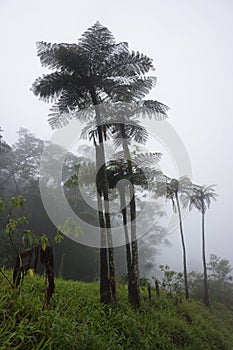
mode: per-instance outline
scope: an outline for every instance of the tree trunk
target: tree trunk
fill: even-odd
[[[131,229],[131,238],[132,260],[132,270],[131,268],[132,276],[132,282],[131,280],[132,288],[132,299],[131,301],[134,306],[140,306],[140,290],[139,286],[140,284],[139,267],[138,248],[136,232],[136,210],[135,193],[133,183],[131,183],[130,190],[130,199],[131,197],[130,206]],[[125,128],[124,124],[120,124],[121,135],[123,140],[123,145],[124,156],[127,161],[128,165],[128,172],[131,176],[133,173],[132,168],[132,164],[129,150],[128,145],[126,141],[126,137]]]
[[[183,251],[183,261],[184,277],[185,289],[185,293],[186,299],[189,299],[188,279],[187,274],[187,268],[186,255],[186,251],[184,239],[182,223],[182,219],[180,207],[178,195],[176,192],[175,197],[176,195],[176,200],[178,211],[179,218],[180,230],[181,239]]]
[[[100,228],[100,238],[101,242],[100,255],[100,301],[108,305],[111,301],[111,296],[109,280],[108,275],[108,264],[107,247],[106,249],[107,243],[106,238],[105,225],[103,213],[102,201],[98,194],[97,193],[98,212],[98,216]]]
[[[125,189],[123,188],[119,188],[120,199],[121,211],[123,219],[124,231],[125,235],[126,251],[127,268],[128,280],[128,298],[131,303],[132,303],[132,268],[131,249],[129,239],[127,224],[127,211],[125,197]]]
[[[208,286],[207,268],[206,264],[205,249],[205,223],[204,218],[205,214],[203,210],[202,213],[202,257],[203,261],[204,279],[204,301],[205,305],[209,307],[210,305],[209,299]]]
[[[99,145],[95,147],[98,151],[98,159],[97,168],[101,173],[102,177],[101,182],[97,181],[98,203],[99,217],[99,221],[101,229],[101,237],[100,260],[100,298],[102,302],[109,303],[116,303],[115,271],[114,258],[114,250],[112,244],[111,225],[109,209],[108,187],[105,166],[105,155],[103,141],[102,124],[101,126],[100,113],[96,93],[93,87],[90,92],[95,110]],[[106,248],[103,248],[102,242]],[[104,202],[104,205],[101,203]]]
[[[112,303],[116,303],[116,291],[115,274],[114,253],[112,238],[111,229],[110,215],[109,206],[108,189],[105,191],[104,189],[104,196],[105,214],[105,218],[107,237],[108,252],[109,272],[109,279],[110,285],[111,301]],[[105,175],[106,177],[106,172]]]
[[[132,291],[133,295],[132,296],[133,304],[136,306],[140,306],[140,291],[139,284],[140,286],[139,268],[138,247],[136,233],[136,211],[135,198],[133,184],[130,189],[130,198],[132,195],[132,199],[130,203],[131,226],[131,237],[132,243],[131,241],[132,251],[132,270],[133,276],[132,287]]]

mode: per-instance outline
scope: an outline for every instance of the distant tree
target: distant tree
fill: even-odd
[[[0,156],[0,194],[7,203],[12,196],[23,195],[26,199],[26,204],[24,211],[29,220],[32,231],[37,232],[45,232],[51,240],[56,234],[56,229],[47,214],[44,208],[40,193],[38,177],[39,177],[41,155],[45,144],[47,152],[43,157],[47,172],[43,179],[48,188],[60,185],[60,175],[56,170],[60,164],[63,151],[61,146],[39,139],[29,131],[25,129],[21,129],[18,133],[18,140],[12,145],[11,149]],[[62,254],[66,253],[63,266],[63,277],[66,279],[80,279],[85,281],[89,281],[98,278],[99,259],[97,249],[86,247],[71,240],[66,236],[61,244],[54,246],[54,267],[56,274],[60,269]],[[7,218],[3,211],[0,216],[0,264],[4,265],[8,268],[12,268],[15,260],[15,253],[6,236],[3,232]],[[68,192],[65,190],[66,197],[70,204],[74,212],[83,217],[92,217],[97,225],[96,212],[91,211],[91,208],[85,203],[77,189]],[[71,153],[67,153],[63,165],[63,176],[65,181],[71,175],[72,167],[81,160]],[[55,198],[54,203],[55,211],[58,204]],[[82,265],[82,269],[76,268]]]
[[[8,152],[10,150],[10,146],[3,140],[3,136],[1,134],[3,131],[0,126],[0,156],[6,152]]]
[[[189,289],[191,294],[193,298],[200,299],[202,300],[203,298],[203,273],[201,273],[197,271],[192,271],[188,273],[188,277]]]
[[[204,302],[206,306],[210,305],[208,289],[208,282],[207,269],[205,251],[205,215],[207,210],[210,206],[212,200],[216,200],[217,196],[217,195],[214,190],[213,185],[209,186],[201,186],[195,185],[190,189],[192,190],[187,192],[184,196],[184,200],[188,201],[190,210],[194,208],[201,212],[202,218],[202,258],[203,262],[204,282]]]
[[[38,179],[39,173],[40,160],[44,145],[43,141],[37,138],[26,129],[21,128],[18,133],[19,137],[15,144],[11,148],[11,149],[7,154],[3,155],[2,172],[2,177],[0,180],[0,187],[8,187],[8,191],[11,186],[12,195],[18,195],[26,192],[30,181]]]
[[[183,270],[184,275],[185,295],[187,300],[189,297],[188,279],[187,266],[186,250],[182,221],[182,217],[180,201],[179,194],[181,194],[185,192],[190,187],[191,183],[189,179],[185,177],[178,179],[171,179],[167,178],[167,181],[163,182],[158,182],[156,185],[156,194],[159,196],[164,196],[172,201],[173,209],[175,212],[178,211],[179,223],[180,232],[183,254]]]
[[[223,283],[228,281],[232,281],[232,277],[230,274],[232,271],[233,270],[231,266],[230,265],[230,261],[224,258],[219,257],[214,254],[211,254],[209,260],[207,269],[210,271],[211,275],[210,275],[213,280],[222,282]]]
[[[233,304],[233,283],[232,268],[229,260],[219,257],[214,254],[210,254],[209,262],[207,263],[208,277],[208,291],[211,302],[220,302],[228,307],[232,308]],[[189,287],[193,297],[199,299],[203,299],[204,291],[204,285],[203,283],[204,277],[203,273],[197,272],[192,271],[189,275]]]

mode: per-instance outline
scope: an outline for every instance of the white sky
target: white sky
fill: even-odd
[[[232,190],[231,186],[233,171],[231,153],[233,149],[232,123],[233,105],[233,0],[186,0],[112,1],[42,0],[38,1],[24,0],[0,0],[1,59],[0,72],[1,119],[0,124],[4,131],[3,137],[11,144],[16,140],[16,131],[22,126],[37,134],[41,138],[50,138],[50,129],[47,122],[49,106],[38,100],[29,90],[33,81],[44,72],[36,55],[36,41],[59,42],[76,42],[82,33],[98,20],[110,29],[118,41],[128,41],[131,49],[137,50],[153,58],[158,79],[157,87],[150,96],[170,106],[169,120],[181,137],[191,158],[194,176],[193,180],[201,184],[217,184],[219,198],[207,215],[207,251],[230,259],[233,265],[233,232],[231,219],[233,204]],[[198,214],[194,213],[185,220],[185,231],[187,238],[188,259],[195,265],[200,261],[200,225]],[[168,262],[173,268],[181,268],[179,257],[180,245],[178,233],[176,232],[170,237],[174,244],[172,248],[161,249],[162,254],[159,260],[163,263]]]

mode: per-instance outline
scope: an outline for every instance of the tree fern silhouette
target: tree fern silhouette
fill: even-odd
[[[207,269],[205,249],[205,216],[207,209],[209,209],[212,200],[216,200],[217,196],[214,189],[214,185],[204,186],[193,185],[191,190],[184,192],[183,199],[184,205],[188,205],[190,210],[194,208],[201,212],[202,218],[202,259],[203,263],[204,281],[203,280],[204,286],[204,295],[203,299],[206,306],[210,306],[208,287],[208,282]]]
[[[94,119],[97,127],[98,143],[95,143],[97,168],[101,166],[103,177],[102,188],[98,188],[98,201],[99,223],[101,231],[101,245],[109,247],[100,249],[101,260],[100,287],[101,301],[107,303],[116,301],[115,286],[114,253],[113,255],[110,218],[108,210],[108,189],[105,168],[104,136],[99,104],[105,101],[117,101],[121,95],[124,95],[124,102],[127,98],[127,92],[131,102],[133,96],[137,99],[149,91],[156,81],[154,77],[146,76],[149,71],[153,69],[152,60],[139,52],[130,52],[127,43],[116,43],[114,37],[108,29],[98,22],[86,30],[77,44],[52,44],[40,41],[37,45],[38,53],[42,66],[55,71],[37,79],[32,86],[33,93],[40,98],[48,102],[54,102],[49,118],[49,123],[53,128],[60,127],[69,122],[70,118],[78,117],[81,121],[92,118]],[[85,108],[94,106],[94,113],[87,115]],[[141,90],[137,89],[140,84]]]

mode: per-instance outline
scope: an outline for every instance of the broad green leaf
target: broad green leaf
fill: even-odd
[[[48,244],[48,238],[47,237],[43,235],[42,237],[41,235],[41,246],[44,251],[45,251]]]

